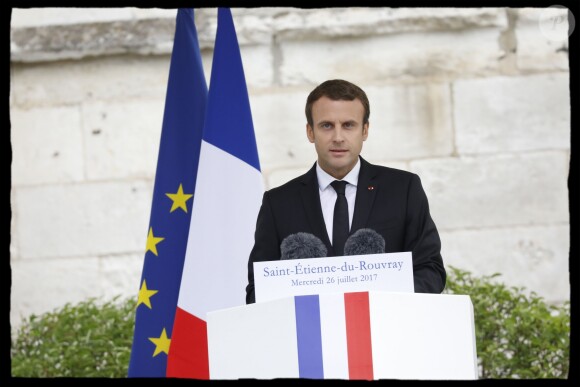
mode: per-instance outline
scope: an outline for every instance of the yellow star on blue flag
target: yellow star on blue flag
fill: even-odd
[[[166,329],[164,327],[163,329],[160,337],[156,338],[156,337],[149,338],[150,341],[154,343],[156,347],[154,353],[153,352],[153,357],[157,356],[159,353],[163,352],[168,355],[169,354],[169,350],[171,339],[168,338],[166,333]]]
[[[179,208],[180,208],[186,213],[188,212],[186,202],[193,197],[193,194],[184,194],[182,184],[180,184],[177,193],[171,194],[173,193],[166,193],[166,196],[170,198],[173,202],[170,212],[172,212]]]

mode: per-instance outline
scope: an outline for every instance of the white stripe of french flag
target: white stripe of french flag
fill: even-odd
[[[189,233],[188,244],[178,305],[183,310],[205,320],[206,312],[245,304],[245,286],[247,282],[247,260],[253,244],[253,233],[263,191],[262,177],[260,171],[217,147],[202,141],[197,182],[199,188],[196,192],[193,205],[193,214]]]

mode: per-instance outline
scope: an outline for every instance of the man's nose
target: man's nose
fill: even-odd
[[[343,135],[343,133],[340,127],[338,126],[334,128],[332,139],[335,142],[341,142],[344,140]]]

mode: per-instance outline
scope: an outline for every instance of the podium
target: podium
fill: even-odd
[[[207,326],[210,379],[269,379],[284,378],[377,380],[382,379],[459,380],[478,379],[473,307],[468,295],[455,295],[364,291],[358,292],[292,296],[263,302],[209,312],[207,316]]]

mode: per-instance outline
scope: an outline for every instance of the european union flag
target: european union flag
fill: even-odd
[[[202,65],[193,9],[178,9],[173,49],[171,57],[169,75],[149,226],[148,230],[143,269],[139,287],[134,336],[128,373],[128,377],[166,377],[166,369],[188,238],[197,173],[208,91]]]

